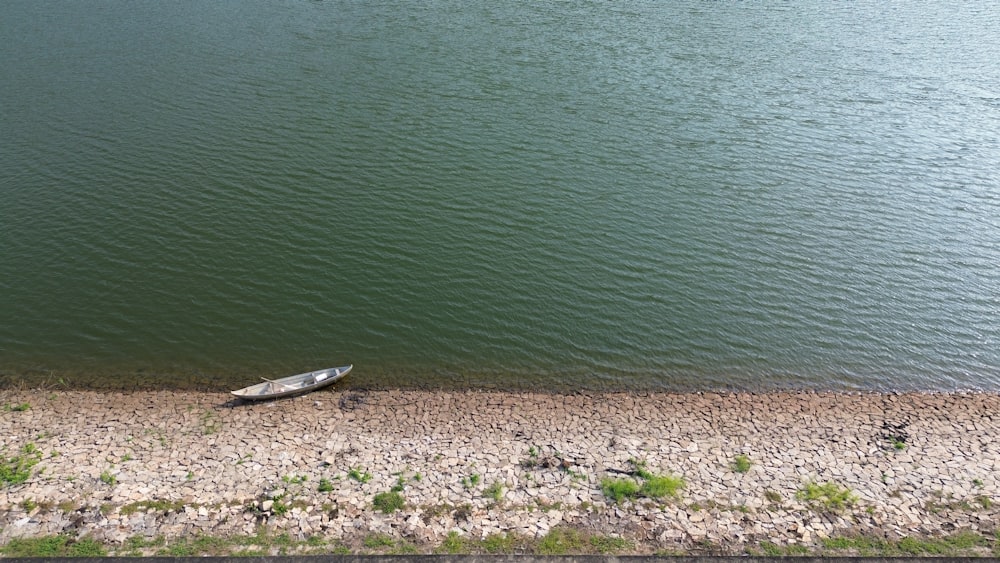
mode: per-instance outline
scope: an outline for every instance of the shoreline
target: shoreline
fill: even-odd
[[[0,544],[57,535],[97,542],[115,553],[155,554],[200,537],[226,538],[228,551],[322,553],[436,552],[459,541],[466,551],[525,550],[555,535],[587,539],[568,551],[647,554],[688,553],[745,554],[863,553],[874,537],[893,547],[906,540],[939,541],[966,536],[968,554],[997,554],[1000,488],[1000,394],[985,392],[819,392],[815,391],[576,393],[473,391],[361,390],[348,388],[323,391],[271,403],[239,403],[226,393],[173,391],[0,390],[0,428],[6,460],[16,456],[37,461],[22,484],[0,484]],[[631,498],[611,499],[609,484],[631,482],[638,489],[658,476],[684,484],[672,494],[643,489]],[[376,497],[393,500],[398,493],[404,506],[387,514],[375,506]],[[294,544],[259,546],[250,538],[289,537]],[[865,545],[847,539],[868,538]]]
[[[907,382],[874,383],[870,377],[833,374],[821,377],[774,373],[764,374],[750,382],[719,372],[671,372],[669,379],[661,373],[580,375],[563,372],[498,373],[494,371],[464,371],[460,368],[415,368],[408,366],[397,369],[366,366],[363,370],[354,372],[336,385],[341,390],[358,392],[385,391],[466,392],[566,394],[653,393],[661,394],[734,393],[760,394],[814,392],[828,392],[849,394],[1000,393],[1000,386],[986,383],[961,385],[954,381],[942,381],[932,384],[919,378]],[[261,375],[274,379],[314,370],[317,364],[303,366],[265,366],[227,371],[217,369],[205,370],[196,368],[169,370],[139,367],[67,369],[32,367],[10,367],[0,370],[0,391],[36,389],[64,391],[89,391],[106,393],[174,392],[191,393],[225,393],[260,381]]]

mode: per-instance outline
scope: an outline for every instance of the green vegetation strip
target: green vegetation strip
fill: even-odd
[[[262,527],[254,536],[217,537],[201,535],[190,538],[167,540],[160,536],[152,538],[133,536],[120,545],[107,545],[88,538],[73,538],[67,535],[14,539],[0,548],[0,555],[7,557],[165,556],[170,557],[219,556],[384,554],[397,555],[429,553],[455,554],[614,555],[648,553],[643,547],[623,537],[595,534],[589,531],[560,525],[539,539],[510,533],[493,534],[482,539],[465,537],[452,530],[437,546],[421,546],[383,534],[369,534],[352,547],[338,541],[315,536],[294,540],[286,533],[275,535]],[[904,538],[892,541],[877,537],[855,536],[829,538],[814,546],[782,545],[766,541],[738,553],[726,552],[722,547],[704,543],[691,546],[691,554],[704,554],[766,556],[850,556],[877,557],[948,556],[1000,556],[1000,530],[990,535],[967,531],[940,538]],[[655,553],[661,555],[686,555],[683,551]]]
[[[0,549],[0,553],[7,557],[91,557],[104,556],[108,554],[107,550],[101,543],[88,539],[74,540],[64,535],[56,535],[38,538],[22,539],[13,539]]]
[[[1000,555],[1000,530],[991,537],[972,532],[963,532],[941,538],[903,538],[897,541],[890,541],[878,538],[860,536],[823,539],[823,545],[825,549],[848,553],[866,557],[875,556],[885,557],[902,556],[948,556],[981,555],[983,551],[990,552],[996,556]]]

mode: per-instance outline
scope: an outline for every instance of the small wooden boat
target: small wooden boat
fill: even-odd
[[[247,400],[260,400],[278,398],[310,392],[329,385],[346,376],[352,369],[353,365],[326,369],[294,375],[274,380],[270,380],[262,377],[266,381],[230,392],[235,396]]]

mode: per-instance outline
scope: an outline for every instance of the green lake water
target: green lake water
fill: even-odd
[[[1000,9],[990,2],[580,2],[388,1],[45,2],[6,0],[0,4],[0,382],[113,386],[149,385],[222,389],[308,369],[354,363],[351,385],[571,389],[677,389],[798,387],[848,389],[1000,389]]]

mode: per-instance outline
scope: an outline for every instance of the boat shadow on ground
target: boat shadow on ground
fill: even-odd
[[[332,390],[320,391],[298,395],[257,400],[248,400],[237,397],[233,397],[224,402],[217,404],[216,407],[230,409],[250,407],[256,405],[266,405],[292,401],[308,396],[318,396],[328,394],[340,395],[337,401],[339,409],[343,412],[348,412],[356,410],[366,404],[368,395],[370,390],[351,388],[338,391]]]

